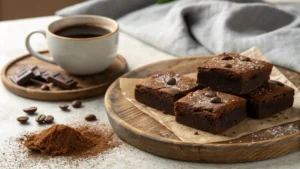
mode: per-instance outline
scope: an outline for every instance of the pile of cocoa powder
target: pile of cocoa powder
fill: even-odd
[[[37,151],[43,154],[54,156],[58,155],[69,156],[84,156],[95,155],[116,147],[120,144],[115,134],[111,130],[107,129],[93,129],[86,127],[71,128],[65,125],[55,125],[45,130],[44,130],[37,134],[26,136],[27,140],[23,143],[29,149]]]

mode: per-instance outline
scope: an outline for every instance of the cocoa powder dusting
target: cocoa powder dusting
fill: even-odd
[[[87,127],[72,128],[64,125],[55,125],[39,133],[34,135],[26,136],[27,139],[24,144],[28,148],[37,151],[43,154],[54,156],[58,155],[69,156],[84,156],[95,155],[102,152],[115,147],[119,145],[119,142],[113,141],[116,137],[114,133],[109,131],[94,129],[90,129]]]

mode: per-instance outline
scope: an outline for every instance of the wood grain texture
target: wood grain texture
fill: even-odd
[[[241,162],[256,161],[263,160],[280,156],[299,150],[300,146],[300,121],[290,123],[279,126],[284,135],[279,135],[275,132],[271,132],[279,129],[277,127],[260,131],[234,140],[222,142],[206,144],[199,144],[183,142],[170,131],[158,122],[138,109],[123,97],[119,87],[119,80],[116,80],[110,87],[107,92],[105,98],[105,103],[110,123],[118,136],[126,142],[140,149],[159,156],[180,160],[203,162],[224,163]],[[162,61],[141,67],[122,76],[129,78],[144,78],[154,74],[168,70],[183,74],[195,72],[197,65],[212,56],[202,56],[200,57],[188,57],[177,59]],[[290,70],[281,70],[285,71],[285,75],[289,74]],[[300,75],[297,75],[299,80]]]
[[[116,79],[128,71],[127,63],[125,59],[120,55],[117,56],[111,66],[107,69],[101,73],[95,75],[85,76],[76,76],[68,74],[61,68],[59,66],[44,62],[30,55],[26,55],[18,58],[14,60],[9,63],[2,69],[1,76],[2,81],[4,85],[8,90],[17,95],[27,98],[39,100],[50,101],[64,101],[78,99],[83,99],[101,95],[101,94],[105,93],[110,84]],[[40,90],[41,85],[46,83],[36,81],[29,84],[30,85],[22,86],[17,85],[10,80],[10,76],[20,69],[27,65],[36,65],[39,69],[48,71],[54,73],[58,72],[69,76],[78,82],[77,88],[70,90],[63,90],[52,84],[48,83],[50,87],[50,91],[46,91]],[[40,52],[49,56],[48,50]]]

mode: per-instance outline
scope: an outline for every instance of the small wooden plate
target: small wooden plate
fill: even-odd
[[[107,92],[105,98],[105,103],[110,123],[114,130],[121,139],[135,147],[153,154],[165,157],[179,160],[203,162],[226,163],[255,161],[278,157],[300,149],[300,121],[298,121],[257,132],[237,139],[224,142],[205,144],[190,143],[181,141],[176,135],[151,117],[141,111],[124,98],[120,90],[119,83],[117,79],[110,87]],[[188,57],[177,59],[162,61],[139,68],[122,76],[128,78],[145,78],[149,76],[163,71],[170,70],[178,73],[185,74],[194,72],[199,64],[212,56],[202,56],[200,57]],[[297,75],[299,80],[300,75]]]
[[[25,87],[17,85],[11,81],[10,76],[23,67],[27,65],[35,65],[42,70],[46,70],[54,73],[59,72],[63,74],[67,74],[64,70],[58,66],[40,60],[34,57],[29,54],[27,54],[16,59],[7,64],[2,70],[1,74],[1,78],[4,85],[8,90],[17,95],[27,98],[39,100],[50,101],[64,101],[78,99],[83,99],[92,97],[100,95],[104,93],[112,82],[120,76],[128,71],[127,63],[125,58],[118,54],[111,66],[103,72],[95,75],[85,76],[76,76],[68,74],[72,78],[78,82],[77,88],[70,90],[63,90],[49,83],[50,91],[46,91],[40,90],[40,86],[44,83],[32,83]],[[48,50],[39,52],[49,56]]]

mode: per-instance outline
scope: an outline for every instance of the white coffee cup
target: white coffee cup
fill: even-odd
[[[117,22],[109,18],[101,16],[85,15],[76,15],[74,16],[66,17],[56,21],[50,23],[46,31],[41,30],[32,32],[27,36],[26,41],[26,46],[30,54],[42,60],[50,63],[59,65],[61,67],[66,71],[72,74],[79,75],[89,75],[98,73],[103,71],[109,67],[112,63],[117,54],[118,42],[118,35],[119,27]],[[87,38],[73,38],[56,35],[55,32],[64,28],[71,27],[78,25],[89,25],[98,26],[106,29],[110,32],[102,36],[99,36]],[[45,56],[33,50],[30,44],[30,38],[34,33],[39,33],[44,35],[47,40],[47,44],[51,57]]]

